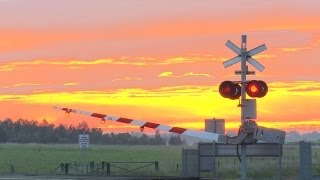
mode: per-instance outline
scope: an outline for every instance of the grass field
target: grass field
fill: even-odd
[[[154,166],[142,169],[139,171],[131,172],[128,174],[140,174],[142,173],[148,175],[179,175],[180,171],[181,157],[181,146],[142,146],[110,145],[91,145],[86,151],[84,157],[84,152],[81,151],[78,144],[63,145],[25,144],[0,144],[0,173],[11,173],[10,165],[14,165],[14,173],[46,174],[50,173],[63,162],[70,162],[80,164],[84,159],[88,162],[102,163],[102,161],[109,162],[152,162],[159,161],[159,170],[157,173]],[[119,166],[132,169],[145,164],[118,164]],[[118,169],[111,167],[111,171],[120,173]],[[177,172],[177,163],[179,167]]]
[[[81,174],[83,170],[81,166],[84,159],[88,162],[93,162],[101,166],[101,161],[108,162],[159,162],[159,171],[156,171],[155,164],[149,164],[140,163],[136,164],[132,163],[111,163],[111,174],[116,175],[171,176],[179,176],[181,173],[181,153],[183,146],[149,146],[105,145],[92,145],[87,149],[85,157],[78,144],[59,145],[33,144],[0,144],[0,174],[10,173],[27,174],[63,174],[60,164],[64,162],[69,162],[70,166],[69,174]],[[248,173],[249,177],[275,177],[277,174],[277,158],[248,158]],[[298,146],[285,146],[282,159],[283,176],[288,177],[292,177],[297,176],[299,164]],[[216,164],[218,174],[223,177],[232,178],[239,177],[239,163],[237,158],[218,158],[219,165]],[[320,174],[320,149],[317,145],[312,151],[313,169],[313,174]],[[131,169],[135,169],[142,166],[148,166],[137,171],[127,172],[118,168]],[[75,165],[79,165],[76,170]],[[196,148],[188,146],[187,148]]]

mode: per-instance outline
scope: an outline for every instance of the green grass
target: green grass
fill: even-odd
[[[15,173],[43,174],[47,174],[51,172],[63,162],[70,162],[80,164],[84,159],[88,162],[102,163],[102,161],[109,162],[153,162],[158,161],[160,171],[156,173],[154,165],[136,172],[132,172],[128,174],[136,174],[143,173],[147,175],[179,175],[180,172],[176,169],[178,163],[181,169],[181,147],[177,146],[144,146],[112,145],[92,145],[86,150],[84,158],[84,153],[77,144],[71,145],[62,145],[16,144],[0,144],[0,173],[10,173],[10,165],[13,165]],[[113,165],[131,169],[144,165],[145,164],[115,164]],[[112,173],[122,173],[119,169],[111,166]],[[56,171],[61,173],[60,168]]]
[[[134,169],[148,164],[139,164],[127,163],[121,164],[111,163],[111,175],[134,175],[155,176],[159,175],[164,176],[179,176],[181,172],[181,158],[182,146],[157,146],[113,145],[90,145],[86,152],[85,161],[90,162],[94,161],[96,166],[98,164],[101,166],[101,161],[108,162],[159,162],[159,171],[156,171],[154,164],[136,171],[128,173],[114,166],[129,169]],[[60,167],[60,163],[66,162],[70,162],[69,174],[82,173],[75,170],[74,165],[81,165],[83,160],[83,153],[77,144],[73,144],[61,145],[57,144],[53,145],[37,144],[0,144],[0,174],[10,173],[14,167],[14,173],[27,174],[49,174],[53,172],[55,174],[64,174]],[[271,158],[259,157],[253,158],[249,157],[247,160],[248,166],[248,176],[252,178],[273,178],[277,176],[277,158]],[[283,152],[282,163],[283,170],[282,173],[283,177],[297,177],[299,164],[299,152],[297,147],[285,147]],[[239,168],[240,166],[237,157],[220,157],[215,160],[219,161],[219,166],[216,164],[218,176],[228,178],[238,178],[240,173]],[[320,174],[320,148],[318,146],[312,149],[313,170],[313,174]],[[77,170],[82,170],[81,166],[77,166]],[[203,175],[207,176],[204,172]]]

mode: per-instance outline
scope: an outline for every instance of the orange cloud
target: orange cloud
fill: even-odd
[[[180,75],[175,75],[171,72],[166,72],[168,71],[164,72],[163,72],[158,75],[158,77],[176,77],[180,78],[181,77],[194,76],[198,76],[211,77],[211,75],[203,73],[197,73],[189,72],[179,76]]]
[[[138,80],[142,80],[142,78],[138,78],[124,77],[126,78],[114,79],[111,81],[125,81]]]
[[[22,61],[10,62],[0,65],[0,71],[10,71],[28,66],[41,65],[57,65],[66,66],[71,69],[78,69],[85,65],[101,65],[105,64],[124,65],[133,65],[137,66],[146,65],[166,65],[173,64],[188,63],[206,61],[221,61],[227,58],[219,58],[212,56],[204,55],[206,56],[194,55],[183,57],[167,57],[163,58],[141,57],[121,57],[117,59],[110,58],[106,59],[84,60],[63,60],[59,61],[55,60],[44,60]]]
[[[259,59],[268,59],[277,57],[277,55],[269,54],[257,54],[259,55],[255,55],[254,58]]]
[[[81,83],[70,82],[69,83],[65,83],[64,86],[72,86],[79,85]]]
[[[160,77],[168,77],[173,76],[173,73],[171,72],[162,72],[162,73],[157,76]]]
[[[211,77],[211,75],[203,73],[196,73],[190,72],[183,75],[186,76],[198,76]]]
[[[42,84],[28,83],[20,83],[18,84],[17,84],[12,85],[16,87],[25,86],[38,86]]]
[[[304,47],[302,48],[282,48],[280,49],[284,52],[295,52],[304,50],[308,49],[312,49],[308,47]]]

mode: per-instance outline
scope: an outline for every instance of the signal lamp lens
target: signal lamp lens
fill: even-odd
[[[267,94],[268,88],[265,82],[262,81],[252,80],[248,82],[247,82],[246,86],[246,90],[247,94],[251,97],[263,97]]]
[[[226,98],[234,99],[238,99],[240,97],[241,93],[241,88],[239,84],[231,82],[232,81],[225,81],[221,83],[219,87],[219,91],[221,95],[222,96]]]
[[[225,93],[230,93],[231,91],[230,87],[228,86],[222,89],[224,90],[221,90]]]
[[[249,88],[252,93],[256,93],[258,90],[257,86],[253,85],[252,84]]]

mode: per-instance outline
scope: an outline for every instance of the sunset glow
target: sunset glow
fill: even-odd
[[[235,81],[241,78],[233,73],[240,68],[240,64],[224,69],[222,62],[237,56],[225,46],[225,41],[230,40],[239,45],[242,33],[248,36],[247,49],[251,49],[265,43],[268,50],[253,57],[266,67],[265,72],[256,71],[256,76],[249,76],[249,79],[264,80],[270,89],[265,97],[257,99],[258,113],[257,123],[261,126],[279,128],[289,131],[307,132],[320,131],[320,61],[319,57],[320,47],[320,1],[313,0],[308,3],[301,1],[200,1],[191,0],[181,1],[150,1],[144,0],[122,1],[78,1],[75,5],[73,1],[32,0],[28,1],[9,0],[0,2],[0,106],[0,119],[10,118],[14,120],[20,118],[41,121],[45,119],[54,124],[76,124],[82,121],[87,121],[91,127],[100,127],[106,132],[116,132],[139,131],[138,127],[109,122],[102,124],[96,119],[73,114],[66,118],[65,113],[54,110],[52,106],[61,106],[80,109],[194,129],[204,129],[204,120],[213,117],[226,119],[226,129],[231,132],[240,126],[240,110],[237,106],[239,102],[221,97],[218,91],[219,84],[226,80]],[[248,70],[255,70],[251,65]]]

